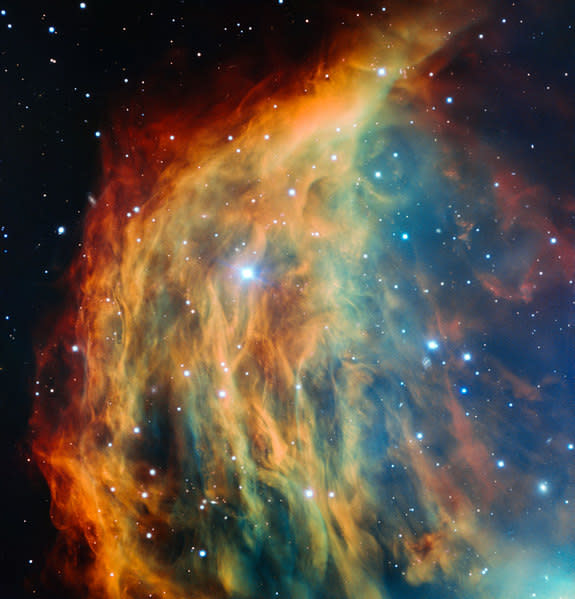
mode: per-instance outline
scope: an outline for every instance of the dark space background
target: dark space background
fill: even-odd
[[[118,107],[158,100],[173,102],[196,90],[200,96],[207,77],[242,62],[255,80],[273,68],[276,53],[286,64],[306,57],[330,31],[338,27],[340,12],[329,2],[255,0],[248,2],[175,0],[129,2],[100,0],[74,1],[4,1],[0,3],[0,525],[0,599],[66,597],[55,573],[43,574],[46,553],[56,536],[49,517],[49,493],[27,450],[26,433],[33,395],[35,346],[48,329],[65,296],[58,283],[79,246],[90,195],[99,193],[101,139]],[[552,196],[573,197],[575,178],[575,3],[511,2],[498,2],[485,29],[494,33],[481,59],[453,66],[452,75],[462,84],[480,81],[483,98],[468,97],[468,103],[488,106],[471,124],[474,134],[496,139],[534,179],[542,180]],[[571,380],[575,374],[570,324],[563,335],[549,337],[549,360]],[[539,329],[542,336],[554,318],[573,321],[568,291],[562,289],[557,297],[550,297]],[[575,225],[575,217],[560,209],[557,224],[567,231]],[[357,2],[358,9],[382,3]]]

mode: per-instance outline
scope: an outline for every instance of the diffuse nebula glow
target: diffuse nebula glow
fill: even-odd
[[[458,194],[461,184],[430,134],[411,120],[417,109],[419,67],[450,38],[454,19],[432,25],[423,14],[311,68],[305,69],[282,87],[265,80],[234,109],[188,127],[181,115],[124,134],[121,150],[109,150],[104,191],[88,217],[84,245],[70,278],[79,288],[78,301],[56,329],[53,342],[39,352],[39,380],[55,389],[38,401],[33,422],[35,452],[52,489],[54,522],[62,531],[59,558],[68,578],[83,585],[90,597],[123,598],[327,597],[377,599],[390,596],[394,581],[409,585],[446,581],[471,596],[483,596],[481,571],[491,564],[492,531],[486,514],[499,496],[489,444],[496,431],[481,436],[456,395],[453,382],[464,368],[457,345],[474,323],[456,311],[438,282],[465,258],[444,244],[437,244],[434,271],[413,240],[416,230],[404,215],[418,205],[421,222],[435,219]],[[510,375],[505,378],[517,394],[537,393]],[[89,546],[88,557],[78,557],[78,546]],[[453,229],[464,239],[464,224]]]

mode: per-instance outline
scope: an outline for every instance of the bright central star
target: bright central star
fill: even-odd
[[[241,275],[243,279],[248,280],[253,279],[254,277],[254,272],[252,268],[250,267],[245,267],[241,269]]]

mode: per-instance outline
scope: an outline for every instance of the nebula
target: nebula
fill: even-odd
[[[532,539],[514,523],[517,514],[531,507],[541,468],[529,439],[517,444],[517,435],[540,425],[536,406],[562,383],[511,365],[507,347],[494,343],[509,331],[514,313],[547,288],[538,271],[547,268],[556,284],[568,281],[574,265],[567,251],[558,263],[563,236],[545,210],[545,192],[509,172],[490,143],[464,137],[436,75],[469,45],[480,17],[476,11],[438,11],[424,7],[378,26],[359,25],[332,43],[321,60],[290,73],[273,74],[201,115],[184,108],[142,124],[119,123],[105,152],[103,189],[86,216],[84,241],[67,279],[74,296],[49,341],[38,349],[38,397],[31,425],[35,456],[51,488],[53,521],[61,533],[54,554],[69,583],[91,598],[260,598],[266,597],[380,599],[444,589],[442,597],[510,597],[524,590],[516,575],[540,559],[537,545],[519,556],[514,538]],[[559,505],[547,516],[569,522],[567,507]],[[573,536],[573,524],[566,524],[561,534]],[[500,258],[496,269],[486,252]]]

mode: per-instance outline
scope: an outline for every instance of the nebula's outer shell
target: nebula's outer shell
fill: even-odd
[[[126,126],[117,148],[107,152],[105,189],[88,216],[84,245],[70,276],[78,298],[56,330],[53,343],[39,351],[39,380],[53,389],[38,400],[34,420],[35,450],[52,489],[54,522],[62,531],[58,565],[93,598],[321,598],[378,599],[395,595],[393,589],[444,584],[445,597],[512,597],[518,567],[502,532],[515,513],[505,497],[509,484],[527,488],[533,481],[497,471],[494,455],[513,423],[505,422],[494,404],[541,402],[543,392],[489,353],[479,356],[482,332],[500,326],[515,303],[527,302],[534,292],[533,260],[540,255],[536,241],[499,277],[477,265],[469,252],[474,227],[482,226],[487,236],[502,240],[511,227],[502,207],[512,194],[505,185],[492,187],[496,173],[487,148],[474,147],[484,160],[473,160],[456,144],[457,134],[437,138],[443,108],[430,115],[426,72],[434,54],[474,22],[475,15],[431,19],[425,11],[335,53],[326,62],[283,79],[263,82],[236,105],[190,125],[185,110],[141,129]],[[472,380],[482,419],[459,392],[460,380]],[[502,560],[509,565],[505,575],[484,575]],[[526,219],[513,224],[529,236],[536,228]],[[475,348],[472,364],[461,358],[469,346]]]

